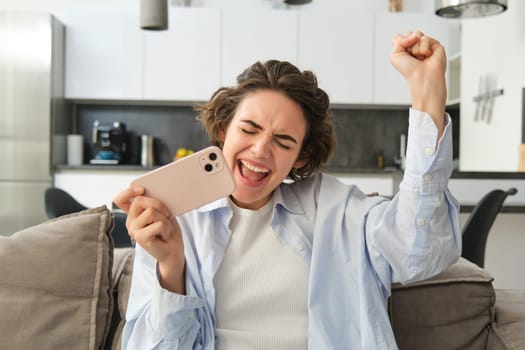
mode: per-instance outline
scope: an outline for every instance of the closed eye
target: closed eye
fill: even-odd
[[[275,134],[274,137],[276,141],[277,144],[284,149],[288,150],[291,149],[294,144],[297,145],[297,141],[294,138],[287,134]]]
[[[256,134],[256,131],[250,130],[243,128],[241,128],[242,132],[246,134],[251,135]]]
[[[278,146],[286,150],[290,150],[290,147],[284,144],[277,140],[275,141],[278,145]]]

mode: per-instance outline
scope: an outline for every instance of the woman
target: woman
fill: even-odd
[[[443,47],[437,41],[418,32],[394,37],[391,62],[407,80],[412,98],[412,107],[410,111],[406,170],[398,193],[391,201],[378,197],[368,197],[353,186],[347,186],[318,171],[327,161],[335,146],[328,110],[329,101],[326,93],[317,87],[315,76],[309,72],[301,72],[289,63],[274,61],[254,64],[238,77],[238,86],[219,89],[207,104],[199,106],[200,118],[213,143],[221,147],[237,184],[235,192],[230,196],[175,218],[160,201],[144,196],[143,188],[127,188],[117,195],[114,202],[128,213],[127,227],[130,235],[137,243],[133,277],[122,347],[133,349],[397,349],[386,307],[392,282],[406,283],[427,278],[439,272],[457,260],[461,243],[458,221],[458,206],[446,189],[452,167],[450,118],[445,113],[446,88],[444,79],[446,59]],[[288,176],[294,183],[282,183]]]

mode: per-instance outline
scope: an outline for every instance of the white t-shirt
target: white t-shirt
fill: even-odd
[[[281,242],[270,226],[274,201],[270,200],[264,207],[256,211],[237,207],[232,201],[233,216],[230,226],[232,234],[225,252],[225,256],[214,278],[216,290],[216,348],[230,350],[243,349],[308,349],[308,318],[307,299],[309,268],[306,262],[295,252]]]

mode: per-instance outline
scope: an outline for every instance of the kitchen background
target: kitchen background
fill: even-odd
[[[140,134],[154,135],[155,165],[166,164],[172,161],[177,149],[186,148],[197,150],[209,145],[208,139],[200,124],[196,119],[197,114],[191,106],[158,106],[115,104],[108,105],[94,104],[75,104],[72,130],[83,135],[85,142],[83,159],[86,164],[96,156],[96,149],[91,141],[93,124],[97,120],[104,125],[110,125],[115,121],[123,122],[128,129],[128,151],[124,164],[133,164],[140,165]],[[370,109],[332,108],[337,140],[336,153],[328,166],[328,170],[340,172],[359,171],[374,171],[380,167],[389,170],[399,168],[395,161],[400,155],[400,134],[406,134],[408,126],[407,108],[403,107],[398,109]],[[459,107],[455,105],[447,108],[452,117],[454,126],[454,155],[456,159],[459,154]],[[381,154],[384,158],[384,165],[378,165],[378,158]]]
[[[276,0],[217,0],[185,1],[170,1],[169,30],[156,32],[141,31],[138,18],[139,0],[0,0],[0,11],[50,13],[62,26],[63,34],[55,33],[50,46],[64,53],[46,64],[62,68],[57,77],[48,81],[54,89],[35,110],[25,107],[42,99],[26,89],[22,99],[0,104],[1,117],[0,150],[3,165],[0,182],[0,216],[2,235],[44,221],[43,192],[49,184],[64,188],[87,206],[110,204],[113,196],[134,177],[150,169],[138,166],[138,134],[155,135],[158,165],[169,162],[179,147],[199,148],[208,143],[195,119],[192,104],[207,99],[218,86],[233,83],[236,75],[255,60],[272,58],[285,59],[316,72],[321,85],[331,96],[339,148],[328,169],[346,182],[355,183],[368,192],[378,191],[387,196],[395,194],[402,173],[394,168],[394,158],[400,154],[400,135],[406,131],[409,98],[405,83],[389,62],[390,40],[393,35],[418,28],[440,39],[446,47],[449,58],[447,77],[449,92],[448,110],[454,122],[454,155],[459,171],[454,173],[449,187],[463,205],[473,205],[488,189],[518,187],[519,193],[507,201],[510,212],[499,217],[493,230],[499,233],[490,237],[486,265],[496,277],[496,286],[525,288],[525,281],[520,280],[516,260],[525,245],[521,232],[525,215],[518,213],[525,203],[525,186],[518,170],[518,146],[522,143],[525,46],[524,2],[509,0],[509,11],[493,17],[465,20],[447,20],[434,16],[434,1],[403,0],[403,12],[388,13],[388,0],[316,0],[302,7],[287,6]],[[93,158],[92,127],[95,119],[106,125],[122,120],[130,132],[129,154],[135,165],[109,166],[91,166],[88,161]],[[84,153],[82,166],[69,166],[66,160],[66,136],[70,132],[84,135]],[[475,118],[482,94],[500,89],[505,92],[490,100],[490,118]],[[24,140],[32,140],[30,149],[43,151],[39,157],[16,152],[14,132],[22,129]],[[7,96],[13,91],[13,70],[0,70],[1,93]],[[29,45],[25,57],[44,52],[40,40]],[[5,32],[0,32],[0,51],[14,43]],[[384,153],[386,170],[377,170],[377,155]],[[34,164],[41,165],[38,178],[32,178]],[[13,118],[18,111],[24,112],[26,123],[21,124],[19,115]],[[26,180],[38,188],[30,191]]]

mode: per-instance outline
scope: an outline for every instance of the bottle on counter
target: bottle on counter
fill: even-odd
[[[154,138],[153,136],[144,134],[145,135],[141,135],[141,165],[144,167],[152,167],[154,164]]]
[[[384,169],[385,165],[385,157],[383,151],[381,151],[377,156],[377,162],[376,164],[378,169]]]

